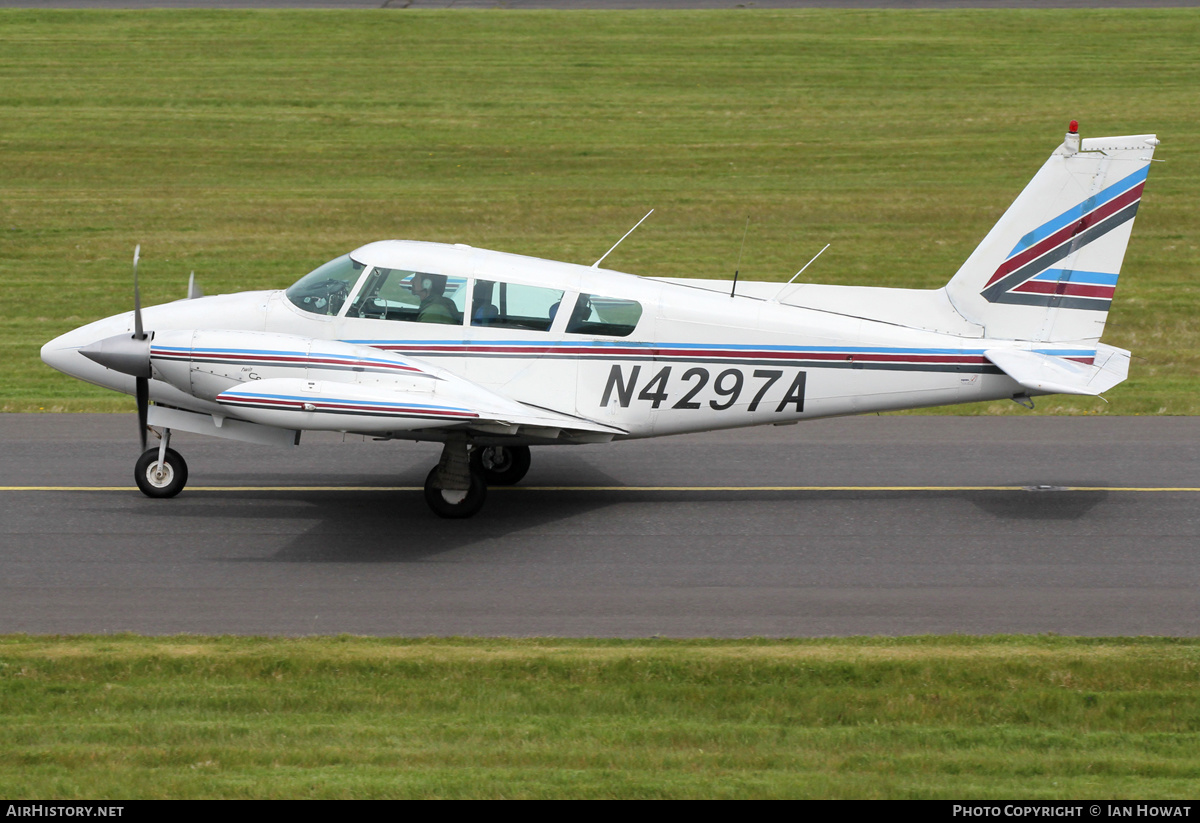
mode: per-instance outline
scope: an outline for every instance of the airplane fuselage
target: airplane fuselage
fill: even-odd
[[[184,346],[220,352],[223,331],[261,332],[267,350],[273,335],[359,344],[427,363],[523,403],[607,424],[637,437],[791,422],[803,419],[1008,398],[1022,389],[984,357],[984,350],[1004,343],[917,329],[780,303],[761,296],[783,284],[743,283],[736,295],[593,268],[460,247],[389,241],[392,266],[463,273],[469,291],[478,280],[541,286],[549,283],[563,292],[563,305],[584,294],[637,303],[642,316],[626,336],[568,333],[565,312],[543,331],[472,324],[468,311],[458,324],[433,324],[337,314],[317,314],[298,307],[281,291],[252,292],[180,301],[144,309],[145,323],[162,342],[192,330]],[[216,394],[239,383],[289,376],[353,383],[356,373],[340,374],[307,362],[238,364],[236,360],[192,366],[210,381],[209,389],[156,379],[150,383],[150,399],[178,408],[237,417],[237,412],[215,403]],[[133,330],[132,312],[87,325],[47,345],[65,361],[79,344]],[[86,380],[132,394],[134,379],[77,356],[57,366]],[[1091,358],[1094,348],[1041,345],[1038,350],[1075,358]],[[170,366],[155,356],[156,378]],[[425,437],[417,430],[404,436]]]

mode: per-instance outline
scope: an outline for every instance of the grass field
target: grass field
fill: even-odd
[[[1010,799],[1194,798],[1200,785],[1200,642],[1155,639],[977,638],[697,641],[445,640],[73,637],[0,637],[0,798],[367,797],[758,797]]]
[[[1200,334],[1196,324],[1197,216],[1200,17],[1192,9],[1124,11],[754,12],[74,12],[0,11],[0,274],[8,318],[0,329],[0,411],[131,409],[131,401],[54,373],[36,357],[40,344],[66,329],[128,308],[130,251],[141,243],[143,296],[148,304],[181,297],[192,269],[208,293],[285,286],[317,264],[365,242],[390,236],[449,241],[590,264],[651,206],[656,214],[605,263],[646,275],[729,277],[748,216],[751,222],[741,266],[743,278],[784,280],[829,241],[833,246],[804,276],[814,281],[936,288],[948,279],[1057,144],[1069,119],[1078,118],[1086,135],[1158,131],[1164,142],[1148,184],[1105,339],[1136,353],[1131,379],[1102,400],[1059,398],[1041,402],[1038,413],[1191,414],[1200,410]],[[1027,413],[1010,403],[953,409],[960,413]]]

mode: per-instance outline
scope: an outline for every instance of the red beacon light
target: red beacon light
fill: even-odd
[[[1070,134],[1078,134],[1078,120],[1070,120],[1068,132]]]

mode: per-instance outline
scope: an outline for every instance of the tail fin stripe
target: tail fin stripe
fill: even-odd
[[[1077,308],[1107,311],[1112,298],[1100,300],[1099,296],[1073,299],[1056,294],[1031,295],[1017,295],[1016,290],[1055,263],[1133,218],[1139,203],[1135,202],[1096,225],[1093,226],[1077,236],[1074,243],[1061,243],[1024,267],[985,288],[982,293],[983,297],[992,303],[1016,303],[1024,305],[1055,305],[1067,308]],[[1068,285],[1063,293],[1069,295],[1075,293]]]
[[[1068,278],[1072,283],[1083,283],[1094,285],[1115,286],[1118,279],[1117,274],[1099,272],[1069,271],[1061,269],[1048,269],[1033,278],[1034,281],[1057,281]]]
[[[1139,183],[1144,183],[1147,178],[1149,169],[1147,165],[1100,192],[1088,198],[1078,205],[1030,232],[1020,239],[1009,254],[1010,257],[1081,218],[1086,213],[1104,204]]]
[[[1085,297],[1050,295],[1025,294],[1017,292],[1008,292],[999,299],[992,302],[1014,305],[1034,306],[1046,308],[1052,305],[1059,308],[1076,309],[1107,312],[1111,306],[1111,300]]]
[[[989,287],[1016,270],[1026,271],[1030,263],[1038,264],[1036,271],[1040,272],[1069,253],[1072,248],[1078,248],[1135,216],[1144,183],[1102,205],[1017,255],[1010,257],[998,267],[988,282]],[[1092,233],[1101,226],[1108,226],[1097,235]],[[1079,239],[1079,244],[1066,245],[1073,239]],[[1112,223],[1113,216],[1121,218]]]
[[[1115,291],[1115,286],[1099,286],[1084,284],[1077,284],[1066,280],[1058,282],[1039,282],[1035,279],[1027,282],[1012,290],[1016,292],[1055,295],[1067,295],[1083,297],[1101,298],[1111,300]]]

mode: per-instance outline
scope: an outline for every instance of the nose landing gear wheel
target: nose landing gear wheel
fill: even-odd
[[[472,469],[481,473],[489,485],[515,485],[527,474],[531,464],[531,454],[528,446],[485,446],[474,448],[470,457]]]
[[[478,512],[485,502],[487,487],[482,475],[476,471],[470,471],[470,487],[467,491],[442,489],[439,482],[438,468],[436,465],[427,476],[424,487],[424,494],[427,504],[439,517],[453,519],[469,518]]]
[[[150,448],[142,454],[135,465],[134,477],[139,489],[147,496],[154,498],[169,498],[178,494],[185,487],[188,477],[187,464],[179,453],[172,449],[166,450],[161,471],[158,466],[159,448]]]

